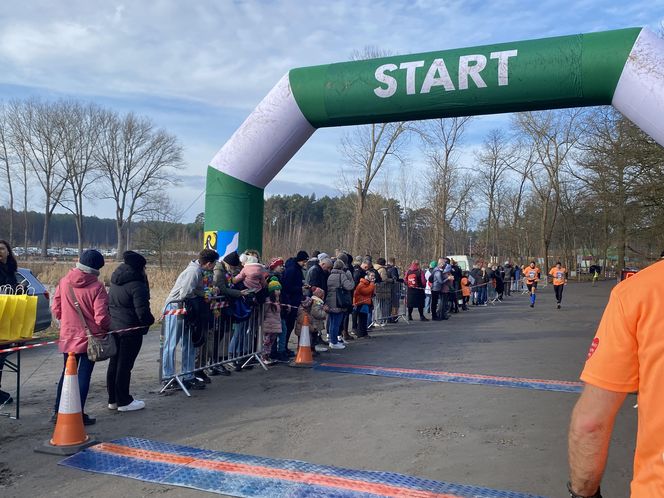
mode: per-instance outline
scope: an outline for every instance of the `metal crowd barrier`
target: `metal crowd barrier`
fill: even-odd
[[[404,283],[400,282],[381,282],[376,284],[376,291],[373,301],[374,308],[370,326],[382,326],[391,321],[396,323],[400,318],[407,322],[406,317],[406,307],[405,303],[406,291],[406,287]]]
[[[234,363],[244,367],[254,361],[258,362],[266,371],[267,367],[260,356],[263,340],[262,325],[263,305],[254,305],[248,318],[242,321],[235,319],[227,311],[231,303],[223,296],[216,296],[206,299],[206,306],[211,307],[208,318],[201,328],[202,344],[197,347],[192,343],[193,335],[191,320],[197,317],[188,317],[183,300],[171,301],[165,306],[161,329],[160,344],[159,379],[163,384],[160,394],[176,382],[187,396],[192,396],[187,388],[186,381],[195,376],[197,372],[216,367],[221,368],[226,364]]]

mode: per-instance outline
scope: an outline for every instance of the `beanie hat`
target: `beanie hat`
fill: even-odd
[[[313,296],[317,297],[322,300],[326,299],[325,298],[325,294],[324,290],[318,287],[312,287],[311,290]]]
[[[270,293],[274,291],[281,290],[282,286],[278,280],[279,279],[273,278],[275,279],[271,279],[268,283],[268,292],[270,292]]]
[[[303,261],[307,261],[309,258],[309,256],[307,252],[303,250],[300,250],[297,254],[295,258],[297,262]]]
[[[248,255],[246,259],[245,264],[253,264],[258,263],[258,258],[254,257],[256,256]]]
[[[125,251],[123,254],[123,259],[124,263],[128,265],[137,271],[142,271],[145,267],[147,262],[145,258],[140,254],[134,251]]]
[[[225,256],[222,260],[227,264],[232,267],[236,267],[240,266],[240,260],[237,251],[233,251]]]
[[[325,259],[330,257],[329,256],[327,253],[321,252],[323,253],[318,254],[317,259],[318,257],[319,262],[321,262]]]
[[[345,253],[340,253],[338,257],[338,259],[341,259],[344,263],[346,265],[350,264],[349,263],[349,255]]]
[[[269,264],[269,269],[272,270],[273,270],[279,266],[284,265],[284,261],[282,258],[278,257],[272,259]]]
[[[239,256],[239,261],[241,265],[244,265],[247,261],[248,255],[245,253],[244,253]]]
[[[437,261],[433,260],[429,263],[429,268],[432,269],[436,267],[437,265]]]
[[[79,262],[83,265],[93,269],[98,270],[102,268],[105,263],[103,255],[99,251],[92,249],[88,249],[82,253]]]
[[[333,269],[336,269],[341,270],[345,268],[345,266],[342,260],[338,259],[334,262]]]

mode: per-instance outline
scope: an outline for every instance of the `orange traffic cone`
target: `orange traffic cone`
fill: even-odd
[[[295,360],[288,365],[296,367],[312,367],[314,363],[312,353],[309,325],[309,316],[305,312],[299,338],[298,351]]]
[[[60,401],[53,437],[41,447],[36,448],[35,451],[39,452],[62,455],[71,455],[96,443],[89,438],[85,431],[81,406],[76,357],[74,353],[70,352],[67,360]]]

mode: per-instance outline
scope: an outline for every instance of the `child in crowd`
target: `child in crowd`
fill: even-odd
[[[365,277],[360,279],[353,295],[353,304],[358,313],[358,329],[357,334],[358,338],[368,338],[368,319],[371,309],[373,301],[372,300],[375,293],[375,274],[371,272],[367,272]]]
[[[252,289],[259,290],[265,287],[267,279],[268,273],[263,265],[259,264],[257,256],[250,255],[246,257],[246,261],[240,273],[233,278],[233,283],[236,284],[242,281],[247,289]]]
[[[462,304],[462,310],[468,311],[468,304],[470,300],[471,293],[471,289],[469,279],[469,273],[465,271],[461,280]]]
[[[263,336],[262,360],[269,366],[276,362],[270,358],[273,345],[279,335],[282,331],[281,316],[281,307],[280,303],[281,285],[277,279],[271,279],[267,286],[269,295],[264,307]]]
[[[298,309],[298,313],[295,328],[295,333],[299,339],[305,315],[308,315],[309,319],[310,342],[313,354],[317,354],[315,348],[319,332],[325,328],[325,322],[327,318],[327,314],[324,308],[324,291],[317,287],[311,287],[312,296],[304,298]]]

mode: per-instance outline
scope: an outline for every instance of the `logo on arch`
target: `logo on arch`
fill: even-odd
[[[599,344],[599,338],[595,337],[592,342],[588,352],[587,355],[587,360],[589,360],[597,349]]]

